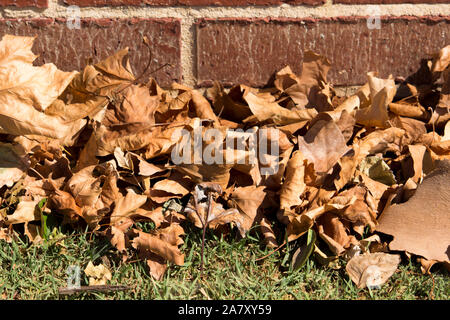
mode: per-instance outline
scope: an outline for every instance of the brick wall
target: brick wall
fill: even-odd
[[[331,81],[337,85],[348,86],[362,84],[366,79],[365,73],[370,70],[378,71],[382,75],[406,76],[414,72],[422,59],[444,46],[450,44],[450,0],[0,0],[0,34],[38,35],[34,49],[40,56],[37,63],[53,62],[63,70],[81,70],[90,58],[97,61],[126,46],[130,48],[132,67],[137,75],[143,70],[151,55],[142,43],[142,36],[146,35],[152,43],[152,70],[166,63],[171,64],[152,74],[165,87],[175,80],[193,86],[210,86],[213,80],[219,80],[226,84],[245,83],[254,86],[263,86],[270,80],[274,72],[288,64],[299,73],[304,50],[309,49],[327,56],[333,64],[330,74]]]

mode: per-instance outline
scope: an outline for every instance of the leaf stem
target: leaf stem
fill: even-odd
[[[205,236],[207,227],[209,223],[208,219],[211,214],[212,210],[212,192],[209,192],[208,195],[208,208],[206,214],[205,221],[203,221],[203,228],[202,239],[201,258],[201,263],[200,270],[201,278],[203,278],[204,257],[204,252]]]
[[[203,228],[202,237],[201,257],[200,274],[201,278],[203,278],[203,274],[204,260],[204,252],[205,236],[206,232],[207,224],[204,224]]]

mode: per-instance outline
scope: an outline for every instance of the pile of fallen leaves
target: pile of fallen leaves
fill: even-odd
[[[243,237],[251,228],[263,234],[267,245],[277,249],[283,245],[275,239],[304,243],[294,254],[295,265],[299,267],[312,252],[322,264],[330,265],[340,257],[348,259],[371,258],[362,263],[354,260],[346,268],[360,283],[367,265],[376,264],[383,271],[383,262],[388,264],[386,272],[392,274],[392,259],[379,254],[396,250],[418,255],[429,269],[434,262],[449,262],[449,196],[450,120],[450,45],[444,48],[415,74],[407,78],[379,78],[375,72],[368,73],[368,82],[349,97],[339,97],[326,77],[331,64],[324,56],[305,51],[301,75],[295,75],[288,66],[277,73],[272,87],[264,89],[238,85],[226,90],[218,82],[204,94],[175,82],[170,91],[162,90],[152,77],[144,84],[132,73],[128,58],[128,49],[121,50],[112,56],[79,72],[62,72],[52,64],[32,66],[36,57],[31,50],[34,38],[5,35],[0,43],[0,200],[0,239],[11,241],[16,236],[27,236],[32,243],[46,241],[51,235],[49,220],[106,236],[126,262],[134,254],[146,260],[152,276],[158,279],[164,274],[168,262],[183,265],[185,256],[180,249],[185,223],[227,234],[236,226]],[[192,132],[200,126],[203,133],[210,127],[226,133],[229,129],[265,129],[269,144],[277,136],[279,148],[278,170],[270,175],[262,175],[260,169],[268,162],[227,161],[223,164],[192,163],[174,165],[170,154],[181,138],[180,130]],[[395,238],[391,246],[373,231],[379,229]],[[215,141],[203,136],[203,150],[222,141]],[[237,154],[226,152],[226,156],[248,158],[248,151]],[[422,181],[430,172],[430,183],[422,190]]]

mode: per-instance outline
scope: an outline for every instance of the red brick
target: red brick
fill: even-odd
[[[383,78],[391,73],[395,76],[407,76],[417,70],[421,59],[450,43],[450,17],[381,17],[381,29],[368,29],[366,17],[352,17],[312,19],[201,19],[196,22],[197,44],[197,83],[201,86],[210,86],[212,80],[218,80],[228,85],[242,83],[257,86],[265,85],[275,73],[287,64],[296,72],[300,73],[303,52],[309,49],[324,55],[330,59],[332,66],[328,77],[333,83],[341,85],[353,85],[365,83],[367,71],[378,71]]]
[[[63,0],[65,4],[83,6],[108,6],[131,5],[137,6],[142,5],[155,5],[153,6],[161,5],[174,6],[178,5],[195,6],[231,6],[254,5],[277,5],[285,3],[293,4],[316,5],[322,5],[327,0]]]
[[[0,0],[0,6],[7,6],[26,7],[33,7],[44,8],[48,7],[48,0]]]
[[[0,37],[6,34],[37,36],[34,44],[33,51],[41,56],[36,60],[36,65],[52,62],[64,71],[81,70],[87,65],[87,59],[92,58],[94,62],[100,61],[120,49],[129,47],[130,63],[136,76],[141,74],[148,63],[150,53],[143,43],[142,36],[146,35],[151,42],[153,59],[149,71],[154,70],[166,63],[170,63],[174,66],[168,66],[153,74],[162,86],[168,86],[173,81],[182,81],[181,63],[181,52],[180,21],[176,19],[145,19],[82,19],[80,25],[80,29],[69,29],[65,19],[7,19],[0,20]]]
[[[450,3],[450,0],[333,0],[334,3],[351,4],[392,4],[411,3]]]

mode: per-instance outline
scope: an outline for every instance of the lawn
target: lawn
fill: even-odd
[[[340,261],[341,269],[332,269],[321,266],[311,257],[303,267],[296,271],[290,271],[289,266],[293,245],[287,250],[281,250],[260,261],[254,261],[273,251],[262,246],[260,236],[252,233],[246,238],[240,240],[234,232],[225,239],[209,232],[206,239],[204,275],[201,279],[199,268],[200,263],[201,231],[187,227],[182,250],[186,256],[184,266],[171,265],[161,281],[156,281],[150,276],[146,263],[133,256],[128,263],[123,263],[116,250],[112,248],[107,240],[88,233],[78,232],[60,234],[57,243],[55,240],[39,245],[31,245],[21,240],[11,243],[0,241],[0,298],[5,299],[188,299],[192,300],[213,299],[347,299],[449,299],[450,287],[448,271],[438,266],[433,267],[431,276],[422,274],[419,265],[414,258],[410,260],[404,256],[396,272],[380,290],[358,289],[345,272],[345,260]],[[112,273],[111,285],[131,285],[133,289],[120,292],[94,293],[80,293],[72,295],[58,296],[58,288],[66,286],[66,269],[72,265],[78,265],[83,270],[90,261],[107,265]],[[81,285],[87,285],[88,280],[82,271]]]

